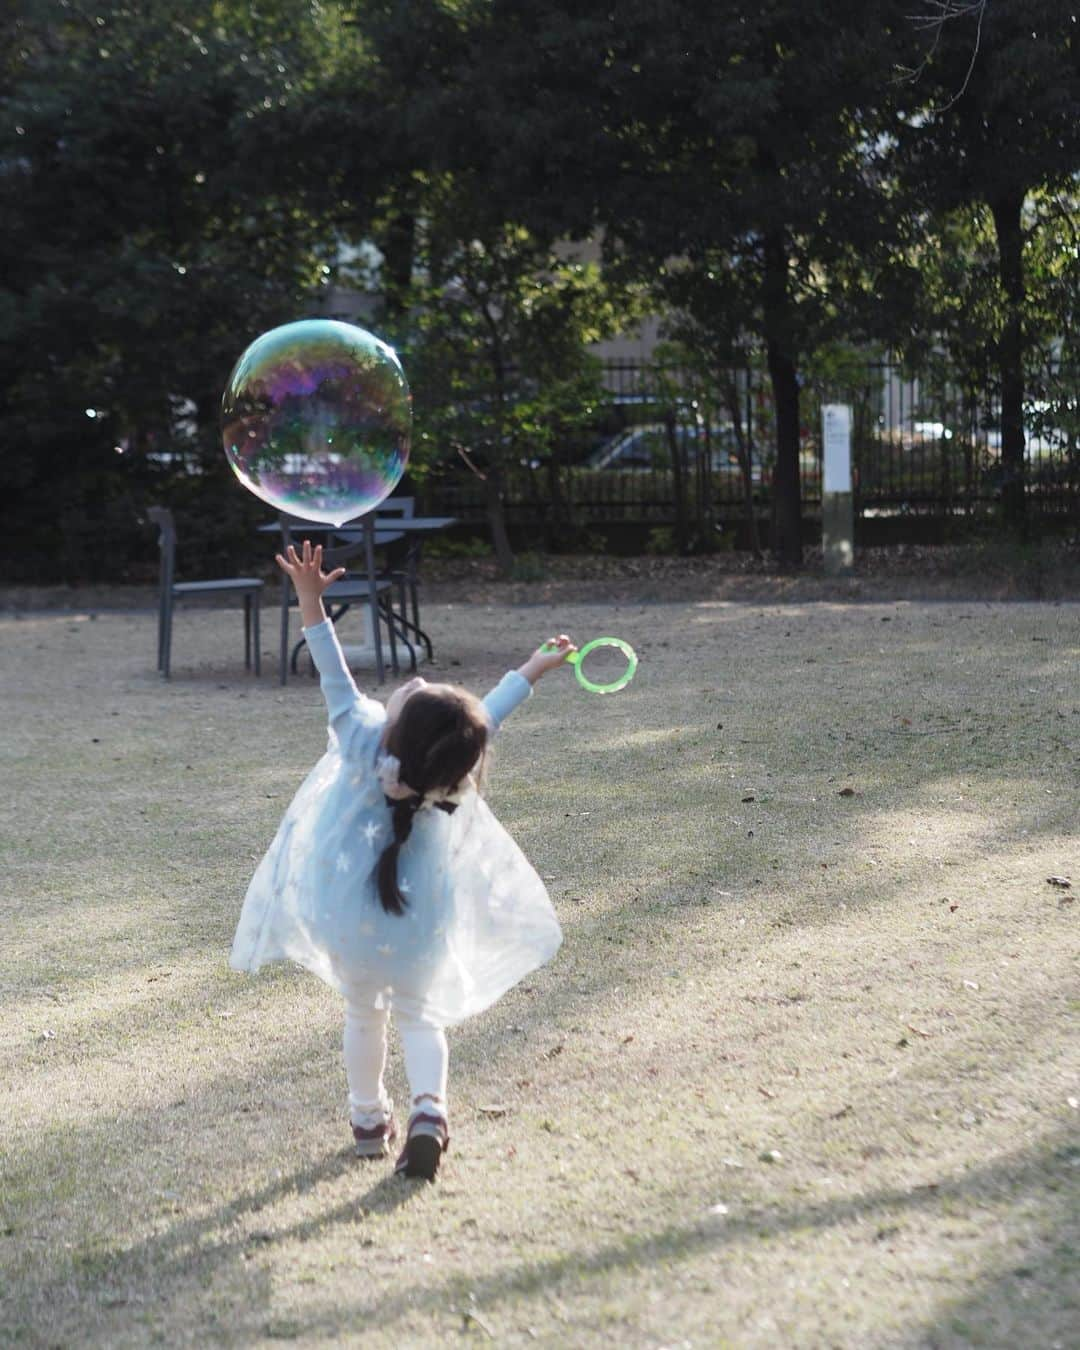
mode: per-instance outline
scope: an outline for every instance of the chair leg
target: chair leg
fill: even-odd
[[[256,592],[252,598],[252,631],[254,647],[254,672],[257,677],[261,675],[261,647],[260,626],[261,592]]]
[[[369,602],[376,663],[376,679],[378,684],[382,683],[386,677],[382,650],[381,627],[379,614],[380,604],[375,579],[373,513],[369,512],[363,519],[366,567],[369,585],[368,604]]]
[[[396,676],[401,672],[397,653],[395,616],[393,605],[392,592],[387,593],[387,604],[385,614],[390,644],[391,662],[391,671]],[[378,627],[379,619],[377,613],[374,617],[374,626]]]
[[[172,625],[173,609],[173,599],[171,594],[167,599],[164,609],[160,671],[164,679],[170,679]]]
[[[290,582],[287,577],[283,577],[281,591],[280,636],[279,657],[279,677],[282,687],[286,684],[288,673],[289,618]]]
[[[246,593],[243,598],[244,610],[244,635],[245,669],[251,669],[251,638],[252,606],[250,593]]]

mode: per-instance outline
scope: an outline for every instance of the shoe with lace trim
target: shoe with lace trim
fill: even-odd
[[[376,1159],[388,1156],[391,1150],[391,1146],[397,1137],[397,1127],[392,1113],[387,1119],[369,1126],[363,1126],[353,1123],[352,1128],[354,1143],[354,1150],[357,1157],[368,1159]]]

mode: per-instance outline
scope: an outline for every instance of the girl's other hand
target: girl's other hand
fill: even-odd
[[[570,654],[577,651],[577,647],[567,635],[561,634],[549,639],[530,656],[520,669],[520,673],[533,684],[546,672],[564,663]]]

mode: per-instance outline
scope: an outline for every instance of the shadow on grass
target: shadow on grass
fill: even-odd
[[[538,998],[507,1000],[479,1026],[455,1037],[455,1062],[468,1068],[486,1061],[493,1036],[507,1035],[511,1020],[536,1034],[578,1008],[583,995],[596,1007],[633,973],[635,997],[647,1004],[661,988],[655,952],[684,943],[680,931],[689,917],[722,916],[698,907],[699,889],[735,871],[747,890],[763,849],[717,831],[715,813],[715,762],[693,759],[693,747],[711,718],[703,715],[697,728],[655,719],[652,726],[680,763],[680,785],[695,809],[694,832],[680,847],[708,849],[698,880],[671,873],[689,860],[672,858],[663,837],[677,826],[683,807],[659,802],[648,788],[621,792],[619,778],[634,771],[640,747],[613,751],[601,766],[619,813],[589,824],[588,854],[610,850],[614,867],[630,862],[626,840],[659,835],[668,866],[647,855],[640,892],[601,912],[568,922],[567,962],[538,978]],[[587,1252],[516,1268],[467,1285],[482,1306],[498,1307],[505,1299],[550,1287],[571,1274],[594,1276],[658,1255],[680,1256],[770,1233],[812,1231],[896,1207],[917,1213],[938,1197],[974,1195],[972,1176],[990,1184],[1026,1185],[1054,1210],[1053,1192],[1036,1186],[1043,1167],[1059,1173],[1064,1155],[1060,1150],[1033,1154],[1021,1167],[1006,1160],[930,1191],[878,1191],[866,1197],[757,1214],[719,1224],[676,1225]],[[74,1316],[78,1298],[149,1272],[171,1283],[165,1299],[178,1300],[180,1287],[239,1259],[251,1235],[216,1239],[217,1230],[292,1193],[340,1181],[360,1165],[336,1151],[264,1187],[239,1195],[202,1218],[185,1219],[128,1247],[109,1246],[69,1290],[62,1255],[51,1252],[24,1277],[23,1294],[32,1300],[69,1302]],[[85,1166],[88,1159],[115,1158],[122,1123],[100,1119],[36,1142],[19,1160],[24,1182]],[[416,1189],[383,1176],[360,1195],[257,1239],[263,1246],[313,1236],[370,1214],[390,1213],[411,1199]],[[863,794],[823,818],[820,831],[854,853],[881,821],[871,788],[885,785],[897,761],[882,756],[875,777],[862,765],[869,787]],[[902,758],[910,777],[897,804],[909,807],[939,779],[971,770],[971,757],[954,743],[946,769],[919,761],[914,751]],[[884,911],[893,897],[922,873],[926,860],[913,852],[908,866],[893,868],[890,890],[868,881],[842,889],[850,907],[875,905]],[[199,1088],[190,1114],[211,1111],[227,1118],[231,1104],[262,1091],[262,1085],[223,1075]],[[391,1324],[408,1309],[444,1307],[460,1286],[448,1283],[436,1290],[378,1299],[358,1310]],[[119,1041],[138,1035],[170,1014],[168,1003],[110,1014],[99,1022]],[[135,1137],[125,1142],[128,1159],[153,1155],[162,1144],[160,1116],[127,1112]],[[284,1078],[316,1043],[315,1036],[300,1034],[260,1071]],[[631,929],[624,961],[594,959],[585,970],[579,964],[605,935]],[[1021,747],[1003,744],[1012,754],[998,766],[1003,777],[1012,777],[1022,798],[1032,773]],[[818,927],[840,916],[822,901],[797,905],[789,919],[800,928]],[[1017,844],[999,820],[980,832],[986,859]],[[540,821],[560,821],[562,785],[539,792],[534,799]],[[233,1130],[221,1166],[226,1176],[240,1167],[245,1143],[244,1132]],[[1057,833],[1069,827],[1061,810],[1042,819],[1040,829]],[[218,944],[218,932],[192,940],[201,950]],[[226,1000],[240,1005],[249,995],[240,983]],[[793,890],[794,875],[772,879]],[[588,858],[573,864],[587,875]],[[206,997],[222,1003],[220,987]],[[543,848],[558,851],[557,839]],[[771,752],[782,752],[776,737]]]
[[[1080,1151],[1074,1142],[1061,1139],[1021,1155],[1010,1157],[943,1182],[906,1189],[881,1189],[861,1196],[796,1207],[755,1211],[745,1215],[664,1228],[590,1250],[575,1249],[552,1259],[526,1263],[477,1279],[471,1278],[357,1304],[352,1310],[336,1308],[322,1327],[317,1321],[306,1324],[306,1331],[328,1330],[349,1313],[388,1328],[404,1315],[422,1311],[443,1311],[447,1305],[468,1298],[476,1307],[493,1310],[515,1298],[548,1292],[567,1279],[574,1283],[664,1260],[685,1260],[705,1251],[794,1234],[807,1234],[866,1220],[910,1219],[954,1201],[983,1204],[992,1199],[1016,1201],[1018,1189],[1028,1198],[1039,1193],[1060,1221],[1060,1228],[1044,1230],[1016,1263],[1024,1278],[1034,1276],[1045,1253],[1058,1252],[1053,1269],[1045,1272],[1037,1285],[1041,1299],[1052,1299],[1063,1312],[1076,1304],[1076,1288],[1054,1276],[1068,1274],[1077,1230],[1077,1209],[1058,1188],[1071,1180],[1075,1196],[1075,1167]],[[1021,1306],[999,1310],[992,1278],[965,1301],[956,1321],[966,1315],[971,1326],[981,1322],[988,1303],[993,1301],[995,1323],[1005,1311],[1014,1330],[1019,1331],[1026,1316]],[[872,1240],[885,1243],[891,1235],[886,1223]],[[1024,1344],[1002,1340],[994,1344]]]
[[[1009,1250],[1005,1269],[987,1277],[965,1298],[943,1308],[938,1319],[922,1329],[913,1345],[1030,1344],[1024,1333],[1030,1322],[1026,1301],[1038,1297],[1044,1326],[1048,1315],[1066,1333],[1078,1296],[1070,1277],[1077,1238],[1076,1169],[1080,1149],[1074,1141],[1062,1137],[934,1184],[880,1189],[862,1195],[797,1206],[752,1209],[745,1213],[675,1224],[593,1248],[576,1245],[556,1257],[509,1265],[487,1276],[456,1276],[433,1285],[409,1281],[407,1290],[344,1303],[336,1296],[333,1308],[305,1316],[301,1325],[304,1336],[335,1335],[361,1319],[387,1333],[402,1319],[464,1306],[496,1315],[515,1300],[550,1294],[566,1281],[576,1290],[611,1273],[691,1260],[701,1254],[784,1237],[799,1238],[845,1225],[879,1223],[865,1241],[885,1247],[904,1240],[904,1225],[959,1203],[983,1211],[991,1204],[1039,1204],[1041,1225],[1037,1233]],[[343,1176],[358,1164],[339,1150],[273,1183],[238,1197],[199,1219],[185,1220],[162,1235],[99,1254],[91,1278],[78,1293],[108,1302],[108,1295],[152,1276],[167,1283],[153,1307],[163,1317],[187,1284],[199,1285],[240,1260],[246,1252],[315,1238],[336,1226],[402,1208],[426,1190],[426,1185],[384,1175],[362,1195],[287,1226],[215,1240],[211,1235],[288,1195]],[[233,1345],[249,1338],[236,1326],[228,1337]],[[369,1237],[359,1240],[378,1260],[377,1244]],[[250,1339],[260,1340],[266,1328],[250,1328]]]

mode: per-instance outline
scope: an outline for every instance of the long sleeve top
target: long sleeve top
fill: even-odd
[[[561,942],[561,931],[543,882],[477,792],[469,791],[455,813],[419,811],[398,860],[398,882],[406,901],[405,915],[388,914],[380,903],[374,872],[391,835],[390,816],[378,776],[387,713],[383,704],[360,691],[346,665],[333,625],[328,621],[304,630],[319,672],[329,720],[329,746],[295,796],[248,888],[229,960],[234,969],[253,972],[269,960],[292,959],[312,971],[356,1005],[406,1005],[414,1017],[445,1027],[484,1009],[527,973],[551,958]],[[519,672],[509,672],[483,700],[494,730],[533,692]]]

